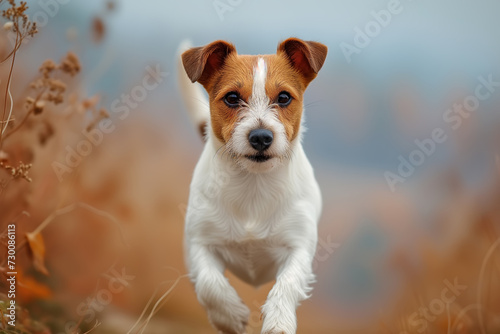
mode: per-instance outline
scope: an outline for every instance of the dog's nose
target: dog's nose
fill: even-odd
[[[248,138],[250,143],[253,148],[261,152],[264,151],[270,147],[272,143],[273,139],[273,134],[270,130],[264,129],[256,129],[251,131]]]

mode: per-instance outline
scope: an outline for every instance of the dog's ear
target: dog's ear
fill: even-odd
[[[222,67],[227,56],[236,51],[235,47],[231,44],[222,40],[218,40],[203,47],[197,47],[189,49],[182,54],[182,60],[186,73],[192,82],[198,82],[205,86],[213,74],[217,72]]]
[[[277,51],[278,54],[284,54],[289,60],[294,68],[302,74],[308,83],[313,80],[323,65],[327,55],[328,48],[324,45],[320,43],[312,41],[306,41],[296,38],[289,38],[279,44]]]

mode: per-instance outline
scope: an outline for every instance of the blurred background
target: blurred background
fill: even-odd
[[[203,145],[188,117],[177,86],[177,48],[185,38],[200,46],[219,38],[233,42],[240,54],[273,54],[280,40],[293,36],[326,44],[330,49],[325,65],[305,95],[306,134],[303,142],[324,195],[324,211],[320,222],[318,251],[314,264],[317,280],[313,294],[298,310],[298,333],[500,333],[500,38],[500,3],[494,0],[462,1],[401,0],[301,1],[274,2],[239,0],[170,1],[96,0],[28,0],[27,18],[38,25],[36,33],[17,36],[8,23],[16,19],[3,12],[0,36],[0,105],[2,137],[0,144],[0,292],[0,312],[8,314],[7,254],[8,224],[16,224],[16,328],[9,327],[5,315],[0,323],[1,333],[214,333],[187,277],[183,259],[183,221],[191,175]],[[260,333],[260,310],[272,283],[255,290],[227,274],[251,311],[248,333]],[[0,1],[0,10],[7,10],[13,3]],[[14,101],[11,114],[9,90]]]

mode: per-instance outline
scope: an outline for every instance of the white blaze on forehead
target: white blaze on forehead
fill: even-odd
[[[274,138],[272,144],[266,152],[274,158],[280,158],[286,156],[290,146],[286,134],[284,126],[280,121],[277,112],[266,93],[267,65],[263,57],[259,57],[253,69],[253,77],[252,92],[247,104],[242,107],[242,111],[238,114],[240,118],[228,143],[230,150],[240,156],[254,155],[256,153],[254,148],[249,144],[249,133],[253,130],[261,128],[269,130],[273,133]],[[243,159],[241,163],[245,166],[253,168],[257,165],[260,166],[273,166],[277,164],[276,160],[271,160],[262,164]]]
[[[250,98],[250,104],[255,107],[262,106],[268,106],[268,98],[266,94],[265,87],[267,75],[267,66],[265,61],[263,58],[259,58],[257,64],[257,65],[254,69],[253,84],[252,91],[252,95]]]

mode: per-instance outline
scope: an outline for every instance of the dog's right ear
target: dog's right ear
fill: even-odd
[[[197,47],[189,49],[182,54],[182,60],[186,73],[192,82],[198,82],[205,86],[214,73],[216,73],[222,67],[227,56],[236,51],[235,47],[231,44],[225,41],[220,40],[211,43],[203,47]]]

